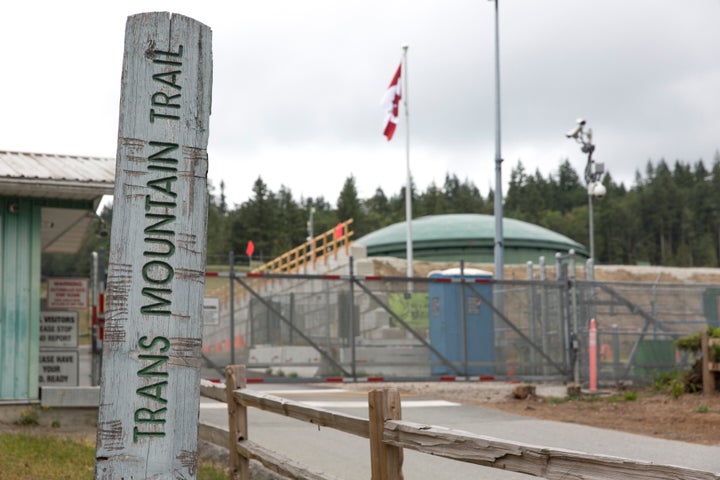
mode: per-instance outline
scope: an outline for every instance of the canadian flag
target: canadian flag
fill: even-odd
[[[385,117],[384,130],[383,134],[386,136],[389,142],[392,138],[397,125],[400,98],[402,98],[402,64],[400,64],[397,69],[383,98],[381,104],[386,113]]]

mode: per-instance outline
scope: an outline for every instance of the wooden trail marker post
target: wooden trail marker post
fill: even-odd
[[[132,15],[127,19],[123,68],[111,246],[107,288],[108,296],[95,469],[95,479],[195,479],[197,474],[197,453],[207,214],[207,154],[212,76],[211,29],[189,17],[163,12]]]

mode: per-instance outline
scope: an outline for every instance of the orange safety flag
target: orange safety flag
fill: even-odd
[[[343,225],[342,223],[338,223],[334,231],[334,240],[337,241],[342,238],[343,234]]]

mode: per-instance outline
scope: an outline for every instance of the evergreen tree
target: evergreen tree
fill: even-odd
[[[363,203],[363,209],[366,213],[367,228],[371,231],[377,230],[387,225],[387,220],[391,215],[391,211],[389,201],[381,188],[377,188],[374,195]]]
[[[447,203],[442,191],[438,188],[434,182],[428,187],[426,192],[420,195],[415,209],[417,213],[416,217],[420,217],[428,215],[439,215],[447,212]]]
[[[290,189],[282,185],[280,191],[277,196],[277,204],[274,210],[276,214],[273,219],[273,224],[271,228],[273,234],[271,243],[273,255],[277,255],[293,249],[305,242],[306,237],[305,230],[306,226],[305,213],[294,200]]]
[[[232,223],[232,247],[236,254],[244,254],[249,241],[253,241],[255,248],[254,258],[264,261],[272,258],[276,254],[283,253],[273,251],[272,238],[275,232],[273,228],[277,223],[273,221],[275,213],[275,194],[269,191],[266,185],[259,176],[253,186],[253,198],[242,204],[233,216]]]
[[[487,211],[487,206],[478,189],[473,183],[466,179],[461,183],[456,175],[452,175],[446,174],[444,188],[444,193],[446,201],[446,213],[483,213]]]
[[[225,201],[224,192],[224,182],[221,182],[221,191],[219,199],[215,197],[213,184],[209,180],[207,184],[208,194],[207,244],[206,247],[208,264],[226,263],[228,253],[232,248],[230,238],[230,222]]]
[[[366,220],[366,216],[363,210],[362,205],[358,197],[354,176],[350,175],[346,180],[337,201],[337,214],[338,222],[343,222],[353,218],[352,228],[357,238],[363,236],[371,231],[368,227]]]

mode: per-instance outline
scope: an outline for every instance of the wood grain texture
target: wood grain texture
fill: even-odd
[[[368,420],[350,415],[338,413],[323,409],[310,407],[301,403],[260,392],[237,390],[232,393],[235,401],[245,406],[253,407],[317,425],[328,427],[365,438],[369,438],[369,424]]]
[[[670,479],[697,480],[719,480],[720,474],[673,466],[656,464],[624,458],[592,454],[499,440],[495,438],[477,435],[467,432],[403,421],[387,421],[385,427],[385,441],[396,446],[455,460],[522,473],[551,480],[606,480],[610,479],[637,480],[666,480]]]
[[[390,445],[384,442],[385,421],[390,420],[401,420],[401,414],[400,396],[397,389],[383,389],[368,391],[369,415],[369,430],[371,465],[371,479],[376,480],[393,479],[402,480],[404,476],[402,470],[404,454],[402,448]]]
[[[240,480],[250,480],[249,459],[239,454],[235,446],[248,438],[247,408],[233,400],[233,391],[246,388],[246,370],[244,366],[232,365],[228,365],[225,369],[226,383],[227,387],[226,392],[226,402],[228,406],[228,417],[229,425],[228,442],[230,470],[231,479]]]
[[[108,281],[108,293],[95,474],[96,479],[142,478],[195,479],[197,474],[197,446],[207,210],[207,148],[211,102],[212,70],[211,29],[191,18],[165,12],[133,14],[127,21],[122,73],[116,174]]]

